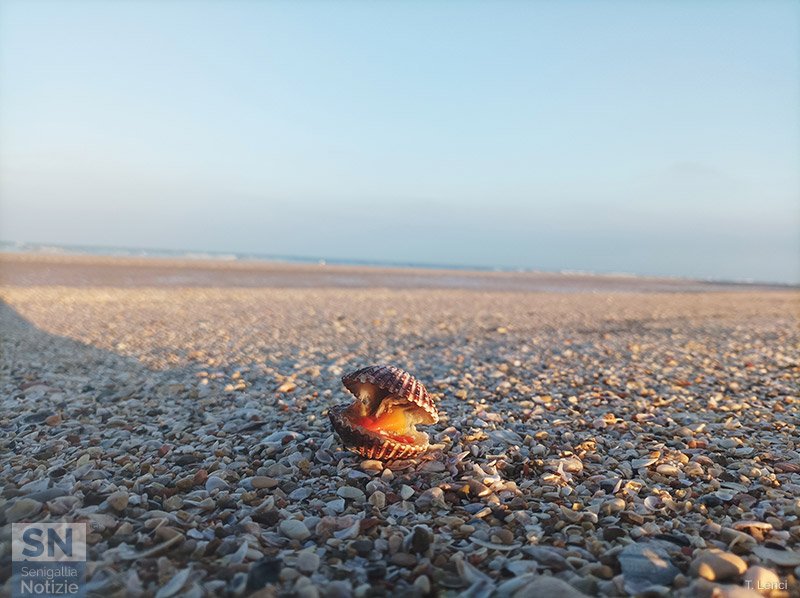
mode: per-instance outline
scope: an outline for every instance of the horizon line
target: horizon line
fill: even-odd
[[[398,269],[452,270],[450,271],[518,274],[537,273],[570,276],[575,275],[595,277],[618,277],[644,279],[667,280],[750,286],[773,286],[791,289],[800,289],[800,282],[762,281],[751,279],[700,278],[675,275],[657,275],[618,271],[596,271],[580,269],[565,269],[553,270],[530,267],[482,266],[471,264],[462,265],[431,262],[399,262],[395,261],[274,254],[249,251],[229,251],[98,245],[47,243],[35,241],[11,241],[0,239],[0,254],[28,254],[118,257],[137,257],[147,259],[172,258],[201,261],[259,262],[291,264],[375,267]]]

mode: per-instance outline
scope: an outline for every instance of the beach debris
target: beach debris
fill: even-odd
[[[389,460],[407,458],[422,454],[429,446],[428,435],[416,429],[417,424],[433,424],[438,421],[439,415],[432,398],[423,384],[406,371],[391,365],[374,365],[357,370],[342,377],[343,386],[357,399],[351,404],[336,406],[330,409],[329,416],[333,426],[346,447],[369,459]]]
[[[800,372],[800,329],[796,325],[796,292],[605,295],[382,291],[374,289],[30,289],[3,287],[3,297],[26,321],[0,311],[0,446],[7,457],[0,473],[0,527],[14,520],[86,522],[89,590],[111,596],[151,596],[172,590],[191,571],[174,596],[437,596],[624,596],[630,580],[642,582],[644,596],[747,595],[747,584],[786,588],[772,594],[795,596],[800,578],[800,478],[783,464],[800,462],[796,425],[799,402],[795,382]],[[428,446],[426,453],[402,460],[368,460],[346,449],[332,429],[327,410],[347,393],[335,388],[351,362],[367,352],[423,375],[441,416]],[[713,582],[689,572],[694,557],[718,547],[747,562],[749,572]],[[661,559],[669,565],[637,576],[632,544],[662,548],[638,559],[643,567]],[[25,420],[43,410],[64,416],[56,427]],[[298,386],[292,393],[275,392],[290,377]],[[245,388],[228,394],[224,387],[241,382]],[[343,333],[330,322],[345,315]],[[507,335],[485,334],[508,324]]]

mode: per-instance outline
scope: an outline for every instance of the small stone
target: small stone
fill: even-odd
[[[694,577],[701,577],[711,581],[723,581],[736,580],[747,571],[747,565],[745,561],[737,555],[717,549],[702,550],[693,560],[690,566],[690,574]]]
[[[604,513],[611,514],[619,512],[625,509],[626,505],[625,499],[620,498],[616,497],[607,500],[602,503],[602,509]]]
[[[355,540],[351,545],[354,550],[361,556],[367,557],[373,548],[374,544],[371,540]]]
[[[396,565],[403,567],[412,567],[416,565],[417,561],[417,557],[409,553],[399,552],[391,556],[391,562]]]
[[[194,485],[194,481],[192,476],[183,476],[185,477],[178,478],[175,482],[175,487],[184,492],[185,492],[191,489]]]
[[[285,393],[289,393],[295,390],[298,386],[292,381],[286,381],[278,388],[278,392]]]
[[[8,523],[16,523],[32,517],[41,511],[43,505],[41,502],[28,498],[19,498],[5,511],[5,516]]]
[[[289,538],[302,541],[308,538],[311,534],[311,533],[303,522],[296,519],[287,519],[280,522],[279,529],[282,534]]]
[[[495,539],[498,543],[505,544],[511,544],[514,540],[514,535],[512,531],[506,528],[502,528],[493,532],[493,542]]]
[[[205,484],[208,478],[208,472],[204,469],[200,469],[195,473],[193,477],[193,481],[194,485],[201,485]]]
[[[337,491],[337,495],[343,498],[352,500],[360,502],[364,501],[366,497],[363,491],[353,486],[342,486]]]
[[[611,526],[603,529],[602,531],[603,539],[608,542],[612,542],[618,539],[627,535],[624,529],[616,526]]]
[[[656,471],[661,474],[667,476],[671,477],[675,477],[679,475],[680,471],[676,466],[669,464],[662,464],[657,466]]]
[[[403,500],[407,500],[411,498],[414,494],[414,489],[407,485],[402,485],[399,494]]]
[[[438,487],[434,487],[425,491],[416,499],[415,504],[419,509],[428,509],[432,507],[447,508],[447,504],[444,499],[444,493],[442,489]]]
[[[281,559],[275,558],[264,558],[250,565],[247,580],[247,590],[254,591],[263,588],[269,583],[278,583],[282,565]]]
[[[54,426],[58,425],[62,423],[62,419],[61,414],[57,413],[47,417],[44,422],[49,426]]]
[[[376,460],[366,460],[361,462],[360,467],[363,471],[367,472],[371,472],[378,473],[383,471],[384,466],[382,461]]]
[[[789,550],[783,550],[762,546],[757,546],[751,551],[762,559],[767,560],[777,565],[787,567],[800,566],[800,552]]]
[[[259,489],[269,489],[274,488],[278,486],[278,480],[270,477],[262,476],[254,476],[251,480],[252,488]]]
[[[445,466],[443,462],[437,461],[426,461],[419,466],[418,471],[422,472],[433,473],[439,473],[445,471]]]
[[[314,573],[319,568],[320,562],[320,558],[314,551],[304,550],[298,554],[297,562],[295,566],[302,572],[308,574]]]
[[[427,552],[433,541],[433,535],[430,529],[421,525],[419,525],[414,527],[410,537],[409,547],[412,552],[419,554],[423,554]]]
[[[345,500],[341,498],[337,498],[330,501],[326,503],[326,507],[330,509],[336,513],[341,513],[345,511],[346,505]]]
[[[115,510],[119,512],[124,510],[128,506],[129,500],[129,496],[127,492],[122,490],[120,490],[111,494],[107,499],[108,505]]]
[[[381,510],[385,507],[386,503],[386,496],[384,492],[380,491],[375,491],[370,495],[369,499],[369,503],[379,510]]]
[[[167,511],[174,511],[179,510],[183,506],[183,502],[182,498],[178,495],[173,495],[163,501],[162,506]]]
[[[209,476],[205,484],[205,488],[207,492],[211,493],[215,490],[226,490],[230,487],[227,482],[221,478],[217,476]]]
[[[656,542],[640,542],[634,544],[630,544],[621,551],[618,558],[624,577],[624,590],[631,594],[641,594],[653,586],[670,586],[675,578],[680,572],[678,568],[673,565],[667,552]]]
[[[305,487],[300,487],[291,492],[288,496],[289,499],[293,501],[301,501],[306,499],[311,496],[312,492],[311,488]]]
[[[429,578],[423,574],[415,579],[413,585],[424,595],[430,594],[431,589],[431,584]]]

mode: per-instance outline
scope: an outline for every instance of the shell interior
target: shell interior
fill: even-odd
[[[368,436],[389,439],[400,444],[413,445],[428,445],[428,435],[416,429],[417,424],[429,422],[430,416],[423,408],[408,400],[367,381],[356,381],[347,388],[356,397],[356,401],[347,409],[346,416],[350,423]]]

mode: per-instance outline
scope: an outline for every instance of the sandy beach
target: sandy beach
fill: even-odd
[[[0,558],[10,561],[10,523],[21,521],[83,521],[89,523],[89,590],[107,595],[270,596],[567,596],[596,595],[757,596],[754,589],[770,583],[778,596],[800,596],[800,290],[615,276],[529,274],[4,254],[0,259],[0,525]],[[365,461],[341,447],[327,417],[328,408],[351,399],[340,383],[342,374],[375,363],[396,364],[417,376],[437,398],[442,421],[426,429],[435,445],[423,459],[389,462]],[[3,566],[0,584],[9,584],[10,569]]]

